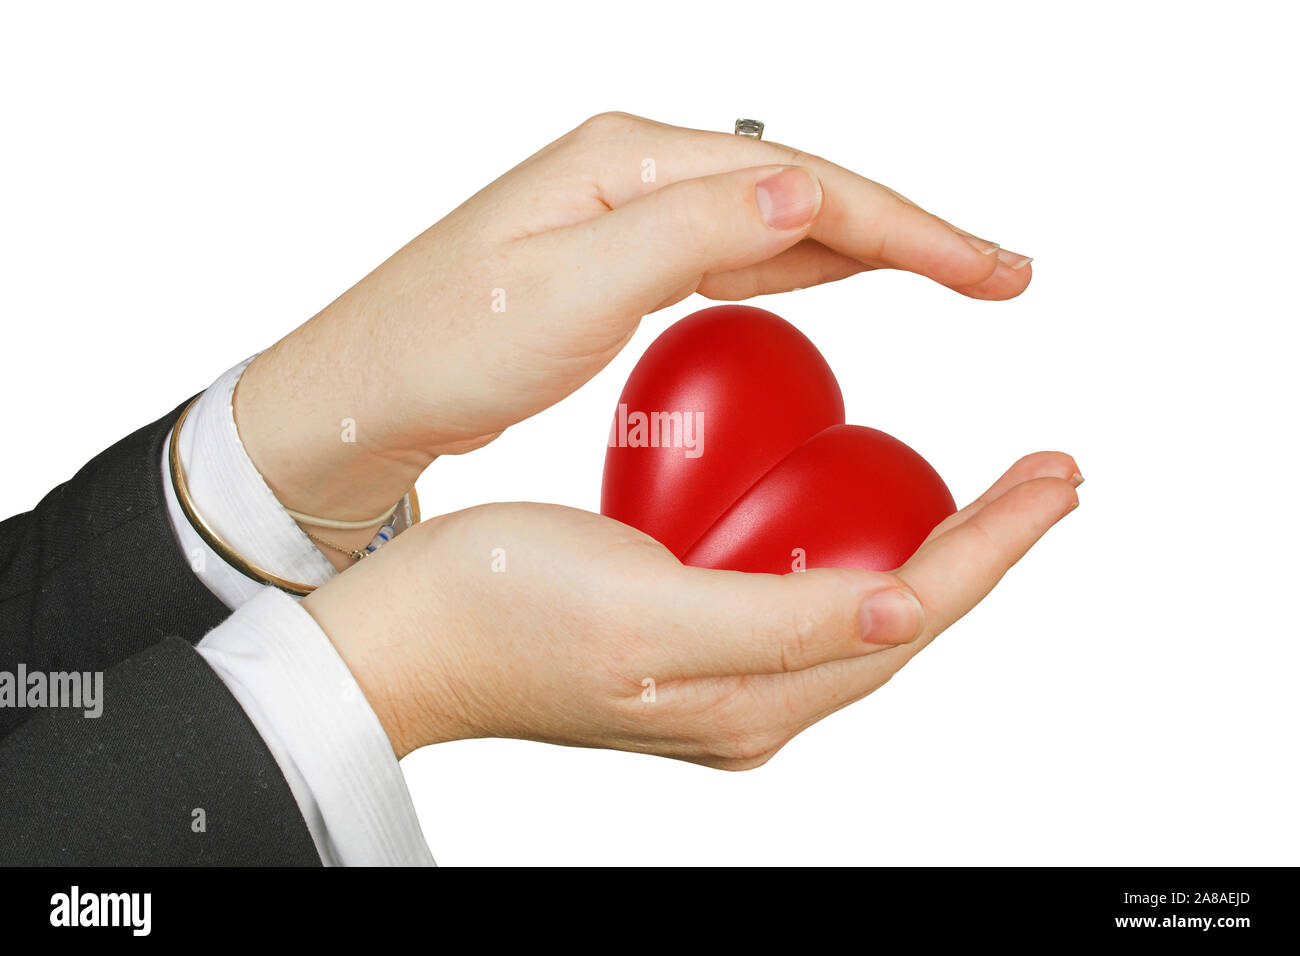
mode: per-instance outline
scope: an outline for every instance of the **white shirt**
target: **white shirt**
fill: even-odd
[[[196,647],[244,709],[284,774],[324,865],[434,865],[393,750],[375,714],[333,644],[293,596],[251,580],[222,560],[193,529],[176,499],[167,464],[167,442],[161,464],[169,517],[177,542],[197,577],[235,613],[201,640]],[[224,373],[194,404],[180,436],[180,454],[195,507],[223,538],[252,563],[292,580],[320,586],[337,572],[285,510],[249,458],[238,435],[232,406],[235,387],[250,359]],[[394,523],[399,533],[410,521],[409,504],[404,502]]]

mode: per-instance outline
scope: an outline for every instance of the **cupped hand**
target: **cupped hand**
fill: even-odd
[[[400,757],[420,746],[455,739],[495,736],[659,754],[731,770],[761,765],[800,730],[880,687],[916,653],[976,605],[1047,529],[1077,505],[1078,468],[1068,454],[1039,453],[1020,460],[980,498],[939,525],[906,565],[889,574],[824,568],[779,576],[684,567],[660,544],[626,525],[582,511],[539,504],[490,504],[427,521],[303,601],[351,669]],[[378,624],[375,608],[393,608]]]
[[[435,456],[471,450],[574,391],[605,365],[628,341],[643,316],[696,292],[715,299],[739,299],[804,287],[883,267],[914,272],[975,298],[1004,299],[1020,294],[1031,278],[1028,259],[953,226],[879,184],[795,148],[725,133],[682,129],[618,113],[595,116],[502,176],[422,234],[315,317],[258,358],[243,375],[235,400],[239,432],[254,462],[284,503],[299,511],[352,520],[377,513],[398,498]],[[339,441],[342,422],[352,422],[355,442]]]

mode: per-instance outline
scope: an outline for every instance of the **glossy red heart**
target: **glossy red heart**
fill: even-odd
[[[676,322],[652,343],[633,370],[622,393],[609,438],[602,492],[602,513],[651,534],[688,565],[780,574],[802,567],[845,567],[887,571],[903,564],[938,523],[955,511],[954,499],[935,470],[910,447],[878,430],[845,424],[843,400],[836,378],[817,348],[793,326],[771,312],[731,304],[703,310]]]

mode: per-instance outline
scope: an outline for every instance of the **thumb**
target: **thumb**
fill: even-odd
[[[823,192],[819,179],[804,167],[773,165],[742,169],[681,181],[651,192],[598,218],[570,228],[573,261],[599,264],[599,269],[583,270],[589,274],[598,272],[609,296],[621,305],[644,314],[708,273],[732,271],[769,259],[805,238],[822,207]]]
[[[655,612],[661,617],[660,640],[672,659],[675,678],[721,675],[776,673],[800,670],[833,661],[854,658],[913,641],[925,629],[924,609],[910,588],[896,575],[838,569],[819,569],[779,576],[683,567],[671,590],[675,599]]]

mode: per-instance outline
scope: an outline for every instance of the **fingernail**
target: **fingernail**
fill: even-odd
[[[863,603],[860,613],[860,633],[864,642],[876,644],[893,645],[908,643],[920,635],[924,622],[924,611],[916,597],[908,591],[900,589],[890,589],[872,594]]]
[[[983,239],[965,233],[961,233],[966,241],[973,247],[982,254],[986,255],[990,255],[999,251],[1000,247],[997,243],[993,243]]]
[[[1002,249],[999,249],[997,253],[998,258],[1001,263],[1006,265],[1013,270],[1019,270],[1023,268],[1033,261],[1032,257],[1029,257]]]
[[[801,168],[791,167],[758,182],[755,188],[755,198],[761,216],[767,225],[777,230],[787,230],[805,226],[816,214],[821,202],[821,189],[818,181]]]
[[[1079,487],[1085,480],[1081,473],[1075,472],[1071,477],[1071,481],[1074,487]]]

